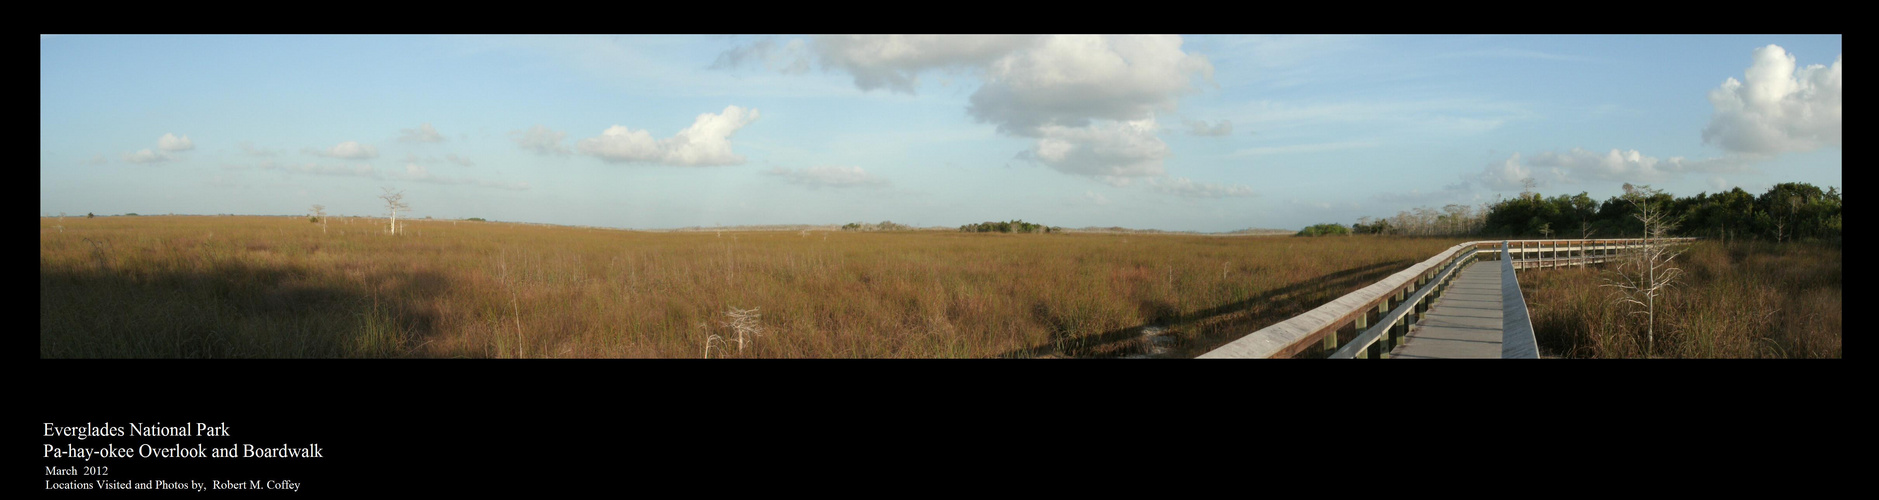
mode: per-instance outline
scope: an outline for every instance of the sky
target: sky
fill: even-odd
[[[1779,182],[1842,188],[1841,36],[1582,36],[923,35],[651,36],[40,36],[40,214],[306,214],[317,203],[334,215],[382,216],[386,190],[403,192],[409,215],[640,229],[891,221],[923,227],[1017,219],[1070,228],[1091,226],[1212,232],[1353,222],[1421,207],[1488,203],[1529,189],[1545,195],[1588,193],[1599,200],[1620,194],[1624,183],[1649,185],[1683,197],[1740,187],[1756,195]]]

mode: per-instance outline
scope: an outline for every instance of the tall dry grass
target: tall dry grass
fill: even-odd
[[[1840,247],[1789,243],[1700,241],[1676,261],[1685,272],[1684,283],[1659,298],[1657,318],[1658,343],[1649,356],[1683,358],[1842,358],[1842,272]],[[1577,358],[1645,358],[1644,318],[1612,303],[1610,288],[1601,288],[1601,273],[1612,272],[1608,266],[1523,271],[1520,277],[1542,349],[1546,354]]]
[[[642,232],[515,224],[410,220],[407,234],[389,236],[369,220],[335,221],[326,234],[302,217],[154,217],[76,219],[41,221],[41,357],[701,357],[712,335],[732,342],[713,346],[711,357],[857,358],[1096,357],[1128,355],[1142,349],[1141,326],[1162,326],[1174,340],[1167,356],[1194,355],[1366,285],[1454,244],[1459,240],[1084,234],[1029,235],[937,232]],[[760,310],[742,347],[726,312]]]

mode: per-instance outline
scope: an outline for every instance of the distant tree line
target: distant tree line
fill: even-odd
[[[1427,207],[1422,207],[1400,212],[1396,216],[1380,219],[1363,217],[1350,227],[1354,234],[1379,234],[1417,236],[1454,236],[1475,234],[1480,231],[1487,217],[1489,207],[1451,204],[1439,210]]]
[[[888,231],[909,230],[913,227],[905,225],[894,223],[890,221],[883,221],[876,224],[870,224],[858,222],[843,225],[841,229],[845,231]]]
[[[1676,223],[1671,236],[1692,236],[1723,239],[1750,238],[1780,242],[1798,239],[1839,241],[1842,233],[1842,195],[1835,187],[1826,190],[1804,183],[1781,183],[1759,196],[1752,195],[1738,187],[1718,194],[1700,193],[1693,197],[1675,197],[1664,192],[1651,196],[1648,202],[1663,209],[1666,216]],[[1563,195],[1547,198],[1531,193],[1523,193],[1520,197],[1499,202],[1491,207],[1484,233],[1491,236],[1575,238],[1600,237],[1637,237],[1645,230],[1632,214],[1638,209],[1617,196],[1596,204],[1584,193],[1570,197]]]
[[[1326,223],[1310,226],[1305,228],[1296,234],[1296,236],[1315,236],[1338,235],[1347,235],[1351,234],[1351,229],[1340,224],[1332,223]]]
[[[1038,233],[1047,233],[1060,232],[1063,228],[1030,223],[1018,220],[1003,222],[990,222],[962,225],[959,231],[966,232]]]
[[[1421,236],[1485,236],[1515,238],[1556,238],[1567,239],[1640,237],[1645,229],[1633,215],[1639,208],[1617,195],[1601,202],[1584,193],[1546,197],[1528,190],[1512,198],[1478,206],[1449,205],[1440,210],[1421,207],[1383,219],[1361,218],[1350,227],[1352,233]],[[1718,194],[1701,193],[1692,197],[1677,197],[1663,192],[1649,196],[1646,203],[1663,209],[1668,220],[1677,222],[1670,236],[1692,236],[1723,239],[1748,238],[1781,242],[1799,239],[1839,241],[1842,233],[1842,195],[1836,188],[1822,189],[1806,183],[1781,183],[1756,197],[1738,187]],[[1333,234],[1321,226],[1311,234],[1301,231],[1299,235]]]

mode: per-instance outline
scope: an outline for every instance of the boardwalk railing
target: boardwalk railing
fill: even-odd
[[[1503,310],[1504,325],[1504,333],[1525,331],[1512,341],[1503,341],[1503,357],[1538,357],[1530,322],[1513,269],[1539,269],[1604,262],[1644,247],[1644,239],[1588,239],[1584,240],[1539,240],[1475,241],[1459,244],[1393,275],[1292,318],[1254,332],[1202,355],[1198,358],[1288,358],[1319,344],[1334,358],[1383,358],[1402,342],[1410,326],[1418,323],[1464,266],[1480,258],[1481,250],[1499,250],[1493,254],[1504,268],[1502,289],[1504,309],[1518,305],[1518,311]],[[1349,343],[1339,346],[1337,331],[1350,324],[1357,333]],[[1658,239],[1659,244],[1683,244],[1695,240],[1691,238]]]
[[[1539,353],[1529,311],[1527,307],[1518,282],[1516,260],[1511,257],[1510,242],[1503,241],[1501,245],[1500,256],[1502,269],[1501,278],[1502,314],[1502,359],[1538,359]],[[1606,255],[1601,255],[1601,263]],[[1590,261],[1580,261],[1583,264]]]

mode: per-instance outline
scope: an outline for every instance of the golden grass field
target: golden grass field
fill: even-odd
[[[1789,243],[1699,241],[1673,262],[1685,272],[1681,284],[1659,297],[1654,349],[1647,356],[1682,358],[1842,358],[1842,266],[1839,246]],[[1646,358],[1644,316],[1628,314],[1628,309],[1612,305],[1612,288],[1601,287],[1614,265],[1523,271],[1520,280],[1543,353],[1576,358]]]
[[[503,223],[413,220],[399,236],[386,235],[381,220],[331,220],[325,230],[303,217],[122,216],[41,218],[41,357],[556,357],[701,358],[756,358],[870,358],[1113,357],[1144,353],[1143,325],[1165,328],[1157,357],[1191,357],[1381,279],[1463,240],[1355,237],[1324,238],[1116,234],[1010,234],[931,231],[867,232],[812,231],[650,232]],[[758,315],[745,323],[742,348],[728,313],[741,310]]]

